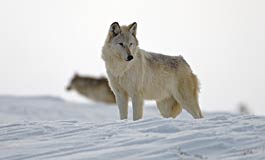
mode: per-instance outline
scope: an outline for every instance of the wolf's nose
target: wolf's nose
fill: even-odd
[[[66,88],[67,91],[70,91],[71,89],[70,85],[69,87],[68,85]]]
[[[131,61],[133,58],[132,54],[131,56],[130,54],[127,58],[127,61]]]

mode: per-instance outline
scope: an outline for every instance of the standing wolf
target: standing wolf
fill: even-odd
[[[131,97],[133,108],[133,120],[141,119],[143,115],[143,103],[144,99],[150,99],[155,100],[158,108],[163,117],[171,117],[175,118],[182,110],[182,107],[190,113],[195,118],[202,118],[203,116],[200,109],[198,101],[198,92],[199,90],[197,77],[192,72],[191,68],[183,58],[182,56],[169,56],[148,52],[143,50],[138,47],[138,42],[136,35],[137,24],[135,22],[127,26],[121,26],[116,22],[111,24],[104,46],[102,49],[102,58],[105,62],[107,72],[109,79],[110,86],[114,92],[119,109],[120,115],[120,119],[127,119],[128,109],[128,98]]]
[[[108,84],[108,80],[104,77],[98,78],[87,76],[86,77],[75,74],[66,89],[69,91],[71,90],[75,90],[80,94],[86,97],[95,101],[107,103],[115,103],[115,97]]]

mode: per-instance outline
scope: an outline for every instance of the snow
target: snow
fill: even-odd
[[[191,116],[185,112],[175,119],[169,119],[161,118],[156,108],[151,105],[145,107],[144,119],[138,121],[126,120],[120,121],[118,118],[118,110],[115,105],[75,103],[66,101],[60,98],[48,96],[38,97],[28,97],[0,96],[0,159],[3,160],[98,160],[162,160],[160,159],[175,160],[181,159],[188,160],[199,160],[206,159],[213,160],[217,159],[228,160],[261,160],[265,159],[265,117],[252,115],[242,115],[227,113],[205,113],[205,118],[197,120],[191,118]],[[131,115],[131,107],[128,114]]]

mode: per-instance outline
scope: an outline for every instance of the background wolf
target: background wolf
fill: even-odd
[[[138,47],[138,42],[136,35],[137,24],[135,22],[127,26],[121,26],[116,22],[111,24],[104,46],[102,49],[102,57],[105,62],[106,69],[109,79],[110,85],[115,94],[119,109],[121,119],[127,119],[128,109],[128,97],[131,97],[133,108],[133,119],[136,120],[142,118],[143,112],[143,99],[150,99],[155,100],[158,108],[163,117],[176,117],[181,111],[183,106],[194,118],[202,118],[203,116],[200,109],[198,101],[198,92],[199,90],[197,77],[192,72],[191,68],[183,58],[182,56],[169,56],[148,52],[143,50]]]
[[[77,74],[75,74],[66,89],[69,91],[71,90],[75,90],[80,94],[92,100],[100,102],[111,103],[115,103],[115,97],[108,84],[108,80],[104,77],[97,78],[88,76],[84,77]]]

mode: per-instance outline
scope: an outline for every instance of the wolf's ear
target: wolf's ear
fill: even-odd
[[[75,72],[74,75],[74,77],[79,77],[79,73],[77,72]]]
[[[119,34],[121,33],[121,31],[120,26],[118,22],[113,22],[115,23],[112,23],[110,27],[109,32],[112,33],[113,37],[114,37]]]
[[[136,36],[137,24],[135,21],[134,23],[133,23],[128,26],[129,28],[130,33],[131,33],[135,36]]]

